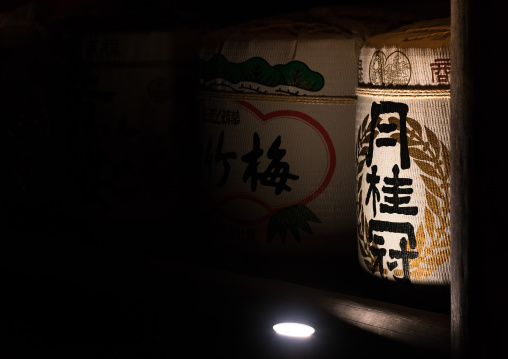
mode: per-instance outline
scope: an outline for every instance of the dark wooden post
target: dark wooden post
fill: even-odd
[[[453,357],[458,359],[464,357],[469,338],[468,323],[469,295],[462,295],[468,292],[468,283],[470,222],[470,176],[465,174],[471,173],[471,125],[472,91],[467,91],[466,83],[471,83],[472,79],[469,34],[468,22],[470,15],[469,1],[451,0],[452,48],[451,107],[450,129],[451,137],[451,262],[451,329],[452,351]]]
[[[500,5],[476,0],[451,0],[452,30],[451,136],[451,184],[452,272],[451,295],[451,332],[453,358],[490,358],[506,354],[507,290],[507,268],[508,240],[504,231],[508,219],[502,210],[507,206],[503,177],[504,168],[508,166],[506,150],[508,142],[505,129],[508,118],[506,111],[508,99],[501,86],[506,86],[506,62],[501,51],[505,43],[507,20],[502,18]]]

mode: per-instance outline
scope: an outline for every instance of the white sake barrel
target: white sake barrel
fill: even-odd
[[[262,19],[215,31],[205,37],[200,53],[201,63],[201,114],[203,179],[208,234],[236,253],[254,253],[300,255],[331,254],[346,250],[355,250],[356,212],[355,154],[353,133],[355,120],[358,54],[366,34],[350,28],[363,29],[363,25],[353,20],[324,23],[317,20],[315,15],[312,21],[295,17]]]
[[[362,47],[359,59],[359,66],[362,70],[357,90],[357,109],[356,113],[357,201],[359,260],[362,266],[373,275],[395,281],[411,282],[417,284],[449,285],[450,277],[450,146],[449,128],[450,106],[450,28],[449,19],[438,19],[430,21],[421,22],[369,38]]]

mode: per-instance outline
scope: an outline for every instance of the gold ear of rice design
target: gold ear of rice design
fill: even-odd
[[[436,271],[450,256],[450,163],[450,155],[449,150],[443,142],[438,139],[434,132],[427,127],[423,127],[414,119],[407,117],[407,137],[410,156],[420,170],[420,176],[425,185],[426,195],[426,204],[424,212],[424,220],[419,225],[416,232],[417,246],[415,250],[420,254],[416,259],[409,259],[410,279],[422,279],[426,278]],[[371,253],[370,246],[378,247],[375,243],[370,243],[366,240],[369,229],[367,220],[364,214],[361,202],[362,195],[361,186],[363,169],[371,135],[370,126],[367,126],[369,114],[364,119],[358,132],[356,152],[357,162],[357,178],[358,182],[357,193],[357,208],[359,243],[360,252],[368,269],[372,271],[375,258]],[[399,130],[400,121],[397,117],[392,117],[387,120],[397,125]],[[403,272],[399,268],[393,271],[395,277],[402,278]],[[400,142],[400,131],[391,136]],[[373,135],[377,136],[378,132],[376,130]]]

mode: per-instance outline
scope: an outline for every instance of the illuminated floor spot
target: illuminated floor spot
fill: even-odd
[[[304,324],[296,323],[280,323],[273,326],[273,328],[278,334],[287,336],[298,337],[308,337],[316,331],[312,327]]]

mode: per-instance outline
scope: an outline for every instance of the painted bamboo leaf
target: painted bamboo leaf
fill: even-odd
[[[394,133],[389,136],[394,139],[399,143],[400,143],[400,132],[396,132],[398,133]]]
[[[310,209],[303,205],[297,205],[279,210],[276,214],[271,217],[268,223],[267,234],[267,240],[270,242],[278,233],[280,236],[284,244],[287,234],[288,230],[299,243],[300,241],[300,234],[299,229],[311,234],[313,233],[311,228],[308,222],[322,223],[319,219]]]
[[[440,187],[435,181],[428,177],[423,175],[421,175],[421,177],[427,189],[433,194],[438,197],[444,200],[444,197],[442,193],[441,192]]]
[[[433,242],[435,238],[435,225],[434,216],[430,210],[426,207],[425,208],[425,216],[424,214],[425,222],[425,227],[431,238]]]
[[[410,127],[419,134],[420,137],[422,137],[422,128],[420,124],[415,120],[409,117],[407,117],[406,119],[407,125],[408,123]]]
[[[425,246],[425,234],[422,223],[420,223],[415,236],[417,243],[417,250],[420,254],[422,252]]]
[[[447,147],[441,142],[442,151],[442,155],[445,168],[445,179],[447,179],[449,175],[450,171],[450,153]]]
[[[357,144],[360,144],[362,141],[362,136],[366,137],[366,127],[369,116],[370,115],[367,115],[362,122],[357,134]]]
[[[362,140],[362,144],[368,144],[370,143],[370,139],[371,133],[370,130],[366,135],[363,141]],[[374,133],[374,140],[377,137],[378,133],[377,129]]]
[[[443,249],[436,253],[431,257],[423,262],[426,264],[432,266],[439,266],[441,265],[449,258],[450,254],[450,249]]]
[[[357,174],[359,174],[363,169],[365,163],[365,159],[364,159],[360,161],[359,161],[358,165]]]
[[[373,266],[371,262],[367,260],[364,259],[364,262],[366,266],[369,271],[372,271]]]
[[[368,146],[364,146],[363,148],[362,146],[361,152],[360,150],[359,156],[366,156],[368,151]]]
[[[394,116],[388,118],[388,122],[391,124],[396,124],[397,126],[397,130],[400,131],[400,119],[396,117],[392,117]]]
[[[359,133],[363,133],[363,130],[364,132],[366,126],[367,126],[369,115],[366,115],[363,121],[361,127],[361,131],[360,129]]]
[[[419,146],[423,144],[421,140],[414,138],[408,136],[407,140],[408,146],[409,147]]]
[[[435,196],[430,193],[431,192],[427,190],[426,193],[427,204],[430,208],[432,212],[436,214],[436,216],[440,217],[440,206],[438,201]]]
[[[439,175],[433,166],[426,162],[418,160],[415,159],[414,161],[422,171],[429,175],[429,176],[439,178]]]
[[[426,136],[435,152],[437,158],[440,154],[440,142],[434,133],[426,126],[425,125]]]
[[[413,147],[418,146],[422,144],[421,141],[415,140],[414,138],[407,136],[407,144],[409,148],[410,151],[412,146]],[[394,139],[400,144],[400,132],[396,132],[389,136]]]
[[[424,161],[433,162],[432,158],[426,154],[426,153],[419,149],[414,147],[410,147],[409,149],[409,153],[412,158]]]

